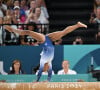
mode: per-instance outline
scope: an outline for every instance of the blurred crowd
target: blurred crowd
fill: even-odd
[[[12,26],[10,27],[14,27],[13,28],[21,30],[21,29],[26,30],[30,30],[42,33],[45,33],[46,34],[49,27],[48,24],[49,26],[49,15],[47,10],[46,5],[44,0],[0,0],[0,45],[21,45],[19,44],[24,45],[38,45],[38,42],[32,38],[28,36],[22,37],[21,35],[21,37],[17,34],[11,33],[5,30],[4,31],[3,24],[8,24]]]
[[[100,44],[100,0],[94,0],[93,7],[93,9],[90,15],[89,24],[90,25],[92,26],[93,30],[92,32],[92,28],[90,34],[88,35],[92,36],[93,40],[89,43],[91,44]],[[74,45],[78,44],[77,45],[83,44],[87,44],[88,42],[87,43],[84,37],[80,35],[78,36],[76,36],[75,39],[74,39],[72,44]],[[89,38],[86,40],[88,41],[88,39],[92,39],[90,38]]]
[[[49,32],[49,16],[47,8],[45,1],[46,0],[0,0],[0,46],[3,45],[31,45],[38,46],[39,44],[40,43],[31,37],[29,36],[20,36],[17,34],[11,33],[4,29],[3,26],[3,25],[8,24],[12,26],[10,27],[14,27],[13,28],[21,30],[21,29],[25,30],[29,30],[45,34],[48,34]],[[89,19],[90,24],[96,24],[98,28],[96,31],[94,43],[96,44],[100,44],[100,0],[94,0],[94,6],[92,14],[91,12],[90,21]],[[77,44],[84,44],[84,40],[85,41],[83,37],[79,35],[80,36],[76,36],[72,43],[72,44],[76,45]],[[54,42],[55,45],[61,45],[63,41],[62,39],[61,39]]]
[[[98,44],[100,44],[100,0],[94,0],[94,5],[93,12],[91,14],[89,22],[92,24],[96,24],[98,29],[97,28],[97,32],[95,36],[96,42]]]

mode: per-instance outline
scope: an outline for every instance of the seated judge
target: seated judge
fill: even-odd
[[[17,75],[21,74],[25,74],[26,73],[22,70],[22,66],[20,60],[17,60],[17,59],[13,61],[12,64],[12,68],[11,66],[12,70],[7,74],[17,74]]]
[[[58,75],[59,75],[72,74],[77,74],[77,72],[73,70],[72,71],[69,67],[69,61],[65,60],[62,62],[62,67],[63,69],[59,71],[58,70]]]

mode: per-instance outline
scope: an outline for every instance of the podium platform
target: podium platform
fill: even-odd
[[[100,83],[98,82],[37,82],[33,83],[0,83],[0,90],[100,90]]]

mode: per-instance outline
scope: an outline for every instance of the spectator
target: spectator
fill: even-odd
[[[9,9],[7,9],[6,14],[6,16],[8,16],[12,17],[13,11]]]
[[[33,22],[37,24],[41,24],[39,20],[38,21],[38,17],[35,13],[36,12],[32,13],[34,12],[31,12],[26,20],[25,24],[26,23],[27,24],[29,22]],[[42,30],[42,26],[41,25],[37,25],[37,27],[39,30],[40,33]]]
[[[43,12],[40,7],[37,7],[35,11],[35,13],[38,19],[38,21],[42,23],[43,24],[49,23],[48,19],[44,16]]]
[[[14,21],[13,19],[14,23],[14,24],[18,24],[20,21],[20,7],[19,6],[15,6],[14,9],[14,17],[13,15]]]
[[[4,17],[5,13],[7,9],[7,6],[1,2],[3,1],[1,0],[0,1],[0,17]]]
[[[4,18],[0,17],[0,45],[4,44],[3,43],[3,30],[2,26],[3,22],[3,19]]]
[[[42,17],[40,20],[40,16],[41,12],[40,8],[36,8],[34,12],[32,12],[29,14],[27,19],[26,22],[27,23],[31,21],[36,22],[34,23],[41,24],[42,23],[44,18]]]
[[[100,30],[96,35],[96,44],[100,44]]]
[[[44,14],[42,9],[40,7],[36,7],[36,1],[32,0],[30,2],[30,9],[26,11],[27,18],[31,13],[31,16],[33,16],[33,19],[37,24],[42,23],[42,24],[49,23],[48,19],[46,18]],[[34,15],[32,15],[33,13]],[[35,15],[35,19],[34,16]],[[34,14],[34,13],[35,13],[36,14]]]
[[[91,23],[95,23],[94,20],[94,18],[96,18],[97,9],[100,5],[100,0],[94,0],[94,9],[92,13],[91,14],[89,22]]]
[[[21,9],[25,10],[24,11],[28,10],[28,7],[26,3],[26,0],[21,0],[21,4],[20,5]]]
[[[56,45],[61,45],[62,43],[62,39],[58,39],[60,40],[57,40],[53,43]]]
[[[41,7],[41,8],[46,19],[49,19],[49,16],[46,5],[44,0],[37,0],[37,7]]]
[[[98,8],[97,6],[96,13],[96,17],[94,18],[92,17],[90,21],[92,23],[96,24],[96,28],[97,27],[99,28],[97,29],[99,32],[100,28],[100,5]]]
[[[35,20],[37,24],[49,24],[49,23],[48,19],[44,16],[43,12],[40,7],[37,7],[35,10]],[[49,29],[48,25],[42,25],[42,27],[40,26],[38,26],[40,30],[40,32],[44,33],[46,31],[47,33],[48,27]]]
[[[33,31],[38,32],[38,30],[37,26],[35,22],[29,22],[26,24],[28,24],[26,28],[27,29]]]
[[[40,16],[41,12],[41,8],[37,7],[35,10],[35,18],[37,22],[38,23],[42,23]]]
[[[11,17],[11,24],[14,24],[12,23],[16,24],[17,24],[16,16],[15,18],[13,10],[9,9],[7,9],[5,17],[6,16],[7,17]],[[16,22],[16,23],[15,23],[15,22]]]
[[[6,4],[8,9],[12,10],[13,8],[13,0],[7,0]]]
[[[19,0],[14,0],[14,5],[13,3],[14,7],[16,6],[19,6],[20,8],[20,4]]]
[[[16,45],[18,43],[19,35],[18,34],[10,33],[9,32],[4,30],[4,43],[7,45]],[[4,22],[2,23],[7,24],[11,24],[12,20],[10,16],[5,16],[4,18]],[[17,26],[15,25],[12,25],[10,26],[14,28],[17,29]]]
[[[100,0],[94,0],[94,9],[96,9],[99,5],[100,7]]]
[[[11,9],[7,9],[5,17],[11,17],[11,25],[13,21],[14,20],[13,17],[13,11]]]
[[[27,24],[29,22],[36,22],[34,16],[35,14],[31,12],[28,16],[25,22]]]
[[[63,69],[59,71],[58,70],[58,75],[59,75],[72,74],[77,74],[76,71],[69,69],[69,61],[66,60],[62,62],[62,67]]]
[[[18,60],[14,60],[12,64],[12,70],[8,73],[11,74],[25,74],[22,69],[22,66],[20,61]]]
[[[5,75],[6,75],[8,74],[4,71],[3,66],[3,61],[0,61],[0,74]]]
[[[33,74],[37,74],[35,73],[39,70],[40,64],[38,65],[37,66],[33,68],[32,73]]]
[[[13,20],[15,24],[20,24],[24,24],[26,20],[26,16],[24,11],[20,9],[20,7],[19,6],[15,6],[14,9],[14,14],[13,18],[15,18]],[[24,28],[20,25],[19,26],[18,28],[20,29]]]
[[[19,0],[17,0],[14,2],[14,10],[15,10],[15,14],[18,11],[19,14],[18,14],[17,20],[18,22],[21,22],[19,23],[20,24],[20,23],[24,23],[26,19],[26,15],[24,9],[22,9],[20,8],[20,3]],[[19,10],[19,11],[18,10]],[[19,20],[19,21],[18,20]]]
[[[77,36],[73,42],[74,45],[79,44],[83,44],[83,41],[81,37],[79,36]]]
[[[40,44],[40,42],[36,40],[34,40],[34,46],[39,46]]]
[[[43,75],[48,75],[49,65],[48,63],[45,63],[44,68],[42,74]],[[36,75],[37,75],[39,71],[37,69]],[[52,75],[54,75],[54,71],[52,71]]]
[[[33,45],[37,46],[38,44],[37,40],[33,39],[31,36],[25,35],[26,36],[21,36],[21,44],[24,45]],[[38,29],[35,23],[33,22],[29,22],[26,29],[32,31],[38,32]]]
[[[33,12],[35,12],[36,5],[36,1],[35,0],[31,0],[30,3],[30,9],[28,10],[26,10],[26,16],[28,17],[29,14]]]
[[[96,23],[100,24],[100,7],[97,7],[96,12],[96,18],[93,19],[92,23]]]
[[[89,23],[94,23],[94,18],[96,18],[96,13],[92,12],[90,18]]]

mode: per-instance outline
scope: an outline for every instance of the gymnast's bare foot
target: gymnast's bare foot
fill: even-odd
[[[77,24],[79,27],[83,27],[87,28],[87,25],[86,25],[81,22],[77,22]]]

